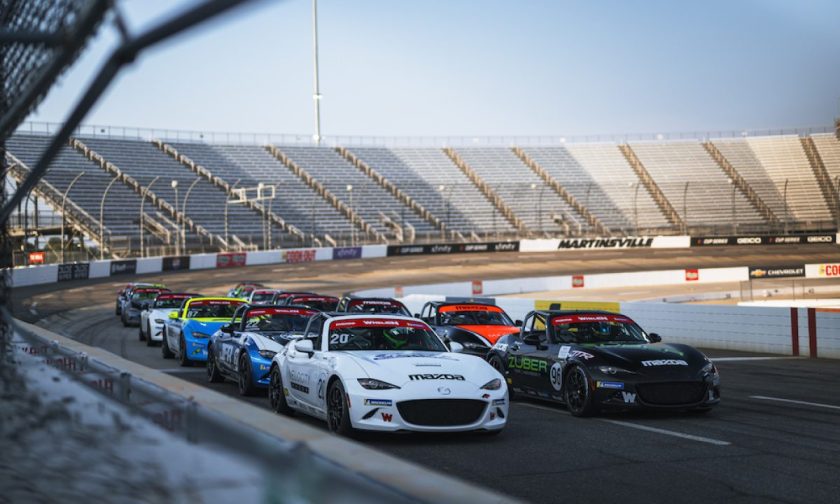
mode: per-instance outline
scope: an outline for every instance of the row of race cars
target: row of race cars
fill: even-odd
[[[183,367],[205,362],[209,382],[234,381],[241,395],[251,395],[266,389],[272,410],[289,415],[299,412],[325,420],[330,430],[348,436],[359,430],[386,431],[480,431],[492,434],[500,433],[508,420],[509,401],[520,395],[564,404],[574,416],[589,416],[605,410],[657,409],[707,411],[720,402],[720,376],[713,362],[689,345],[663,343],[658,335],[646,332],[625,315],[607,312],[535,310],[515,322],[497,305],[472,302],[429,302],[414,317],[400,301],[388,298],[336,297],[304,292],[287,292],[250,282],[238,285],[224,297],[208,297],[192,292],[173,292],[160,284],[131,283],[119,292],[115,309],[125,325],[139,325],[139,338],[150,346],[160,343],[162,358],[177,358]]]

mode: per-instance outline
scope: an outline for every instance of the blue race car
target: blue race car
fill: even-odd
[[[237,382],[240,395],[246,396],[251,395],[259,389],[266,389],[269,384],[269,373],[272,359],[290,340],[298,338],[302,335],[311,316],[317,314],[318,310],[305,306],[290,305],[282,306],[245,306],[238,307],[230,323],[223,325],[210,339],[207,352],[208,356],[207,373],[209,382],[223,382],[226,378]]]
[[[221,297],[196,297],[185,300],[180,309],[169,314],[164,330],[165,336],[162,348],[162,353],[164,358],[178,357],[181,366],[190,366],[194,362],[202,362],[207,360],[207,345],[211,336],[222,326],[230,321],[238,307],[246,303],[241,299]]]

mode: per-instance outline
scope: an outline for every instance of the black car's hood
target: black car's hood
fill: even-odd
[[[705,355],[688,345],[663,343],[647,344],[630,344],[605,344],[595,345],[581,344],[573,346],[574,350],[590,354],[593,358],[587,359],[585,355],[577,354],[579,358],[593,361],[586,364],[597,364],[599,360],[604,364],[652,376],[663,374],[670,375],[688,373],[697,373],[706,363]]]

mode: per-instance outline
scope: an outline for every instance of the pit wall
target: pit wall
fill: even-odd
[[[411,245],[371,245],[351,247],[285,249],[266,251],[216,253],[135,259],[111,260],[20,267],[10,270],[12,287],[21,287],[75,280],[83,280],[108,277],[125,277],[127,281],[134,275],[174,271],[231,268],[259,265],[422,255],[437,255],[506,252],[534,252],[561,253],[568,250],[677,249],[714,246],[751,247],[781,244],[823,245],[840,243],[840,233],[764,236],[702,237],[679,236],[540,239],[499,242]],[[568,285],[575,287],[607,287],[616,286],[615,282],[626,282],[622,285],[649,285],[678,281],[680,277],[696,276],[696,270],[673,270],[669,272],[657,272],[656,277],[648,273],[626,273],[623,279],[614,277],[607,280],[598,275],[568,277]],[[840,263],[829,265],[793,265],[798,270],[795,276],[812,277],[840,276]],[[517,281],[500,280],[486,282],[487,292],[523,292]],[[526,291],[540,290],[539,284],[565,285],[566,277],[550,277],[532,281]],[[715,282],[714,274],[727,275],[726,271],[708,272],[690,281]],[[745,278],[742,271],[738,270],[739,279],[762,278],[760,268],[749,268]],[[765,278],[778,278],[772,270]],[[726,281],[738,280],[727,276]]]

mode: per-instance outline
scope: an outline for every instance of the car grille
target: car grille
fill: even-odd
[[[400,414],[404,421],[415,425],[430,426],[445,426],[468,425],[477,422],[488,404],[482,400],[459,399],[433,399],[431,400],[418,400],[398,402],[397,407]]]
[[[701,382],[677,382],[675,383],[666,383],[640,384],[636,386],[636,390],[643,402],[648,404],[673,406],[674,405],[684,405],[695,404],[703,400],[706,389],[705,383]]]

